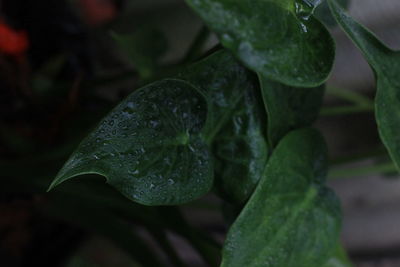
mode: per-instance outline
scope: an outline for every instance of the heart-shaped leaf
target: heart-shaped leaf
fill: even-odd
[[[284,85],[264,78],[260,75],[260,80],[265,108],[266,108],[268,117],[268,135],[269,143],[274,146],[291,130],[311,125],[317,118],[322,104],[324,92],[324,86],[322,86],[311,88],[298,88]]]
[[[216,184],[222,194],[226,199],[239,203],[243,203],[253,191],[260,178],[266,162],[268,153],[268,148],[265,136],[265,113],[258,94],[257,77],[244,68],[229,52],[223,50],[217,52],[194,65],[180,75],[179,79],[185,79],[204,94],[208,101],[208,120],[203,132],[214,149],[216,157],[215,163],[216,179]]]
[[[377,81],[377,90],[375,100],[375,114],[381,139],[389,152],[392,159],[400,171],[400,137],[399,133],[400,125],[400,52],[391,50],[385,45],[373,34],[349,16],[344,11],[337,2],[333,0],[329,0],[330,7],[335,18],[340,25],[350,38],[359,48],[370,65],[374,70]]]
[[[328,261],[336,245],[340,228],[340,210],[338,201],[334,193],[324,186],[327,168],[326,146],[322,137],[316,130],[306,128],[291,132],[283,138],[274,151],[266,166],[264,174],[252,196],[229,231],[224,245],[222,266],[273,267],[277,266],[288,267],[319,267]]]
[[[132,200],[145,205],[170,205],[188,202],[195,199],[208,192],[213,182],[213,171],[209,148],[200,134],[205,124],[207,113],[206,102],[202,94],[185,81],[169,79],[154,83],[136,91],[130,95],[108,114],[79,146],[61,170],[52,184],[51,188],[70,178],[83,174],[99,174],[106,177],[108,183]]]
[[[306,0],[185,0],[218,36],[222,45],[232,51],[247,67],[271,80],[278,81],[284,84],[301,87],[314,87],[323,83],[327,78],[331,70],[334,58],[334,43],[329,33],[323,25],[311,15],[320,0],[311,1]]]

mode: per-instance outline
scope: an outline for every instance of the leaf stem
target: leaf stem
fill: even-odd
[[[355,153],[348,155],[340,157],[334,158],[331,160],[331,164],[335,166],[340,165],[357,162],[367,159],[382,157],[389,157],[388,153],[385,147],[384,146],[380,146],[368,151],[364,151],[357,153]]]
[[[374,174],[378,174],[391,172],[395,172],[398,170],[392,162],[385,162],[385,163],[373,165],[374,166],[365,166],[353,168],[339,168],[331,170],[327,177],[330,179],[336,179],[350,177],[356,177]]]
[[[188,63],[196,59],[200,56],[206,42],[208,40],[211,33],[207,27],[203,25],[200,30],[195,37],[193,41],[187,51],[183,59],[183,63]]]
[[[321,113],[322,116],[335,116],[352,114],[356,113],[360,113],[367,112],[365,113],[373,112],[374,110],[374,106],[372,105],[348,105],[350,106],[346,106],[332,107],[322,108]]]
[[[347,101],[353,103],[358,106],[373,106],[373,101],[369,98],[358,92],[350,90],[335,87],[331,86],[327,86],[326,93],[336,97]]]

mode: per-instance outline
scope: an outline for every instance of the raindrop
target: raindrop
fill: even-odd
[[[149,123],[151,128],[156,128],[159,124],[159,122],[155,120],[151,120]]]
[[[132,102],[128,102],[127,105],[128,108],[133,109],[134,107],[134,103]]]

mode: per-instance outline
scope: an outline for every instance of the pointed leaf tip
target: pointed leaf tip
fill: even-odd
[[[109,184],[133,201],[146,205],[174,205],[191,201],[207,193],[213,183],[213,172],[211,158],[208,146],[201,134],[207,115],[207,104],[202,94],[195,88],[185,81],[174,79],[167,79],[149,85],[136,91],[130,95],[108,114],[79,146],[61,170],[54,181],[50,186],[50,190],[65,180],[79,175],[92,173],[101,175],[106,177]]]

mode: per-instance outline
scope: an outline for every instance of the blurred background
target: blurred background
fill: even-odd
[[[96,178],[86,177],[79,183],[69,183],[50,193],[45,193],[50,182],[67,157],[93,126],[122,98],[137,88],[151,81],[173,74],[179,65],[191,63],[217,44],[217,38],[208,32],[200,20],[185,4],[183,0],[40,0],[0,0],[0,266],[105,266],[179,266],[183,260],[184,266],[206,266],[206,259],[194,251],[212,250],[223,242],[227,226],[220,207],[229,212],[229,208],[212,194],[183,208],[182,215],[175,210],[141,207],[128,202]],[[400,181],[379,140],[373,114],[368,107],[347,115],[335,107],[346,105],[347,92],[356,92],[363,95],[367,101],[373,99],[375,88],[373,73],[359,52],[340,29],[332,26],[331,31],[337,43],[337,57],[333,73],[329,81],[324,108],[316,126],[322,130],[329,143],[332,165],[329,183],[341,198],[344,216],[342,240],[355,266],[400,267]],[[349,12],[393,48],[400,49],[400,0],[351,0]],[[188,234],[184,220],[196,226],[197,234]],[[148,225],[155,220],[167,225],[167,231],[158,225]],[[157,255],[161,262],[153,261],[152,252]],[[171,245],[177,248],[176,253],[168,252]],[[89,195],[95,187],[97,194]],[[197,244],[193,248],[187,241]]]

